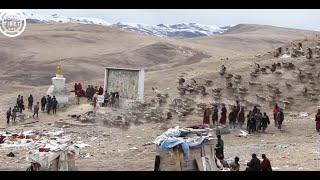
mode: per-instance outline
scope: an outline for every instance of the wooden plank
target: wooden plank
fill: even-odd
[[[202,159],[203,158],[199,157],[195,159],[196,161],[197,166],[199,171],[204,171],[203,164],[202,163]]]
[[[182,169],[180,159],[179,150],[179,146],[175,148],[174,149],[175,159],[176,163],[175,161],[176,168],[176,171],[182,171]]]
[[[205,157],[201,157],[203,167],[204,171],[207,171],[207,165]]]
[[[154,171],[159,171],[160,165],[160,157],[158,154],[155,158],[155,162]]]

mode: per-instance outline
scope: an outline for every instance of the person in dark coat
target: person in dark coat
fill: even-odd
[[[12,109],[12,112],[11,116],[13,121],[15,122],[16,118],[16,113],[17,115],[18,110],[17,106],[13,106],[15,107]]]
[[[262,131],[264,132],[269,124],[270,124],[270,120],[267,114],[266,113],[265,111],[264,113],[261,120],[262,120],[261,123]]]
[[[18,108],[19,111],[19,104],[21,95],[18,95],[17,99],[16,100],[16,105]]]
[[[227,110],[224,104],[223,103],[221,111],[221,115],[219,123],[222,124],[226,124],[226,120],[227,116],[226,118],[227,114]]]
[[[20,107],[21,109],[20,104],[21,95],[18,95],[16,102],[16,107],[17,105],[18,112],[20,112]]]
[[[235,108],[229,113],[228,117],[229,121],[229,125],[231,129],[234,129],[236,126],[236,111],[235,113],[236,109]]]
[[[260,171],[262,170],[260,161],[257,157],[256,154],[252,154],[252,158],[250,162],[247,163],[247,167],[248,166],[246,169],[246,171]]]
[[[249,131],[250,123],[252,115],[252,111],[250,109],[247,115],[247,131]]]
[[[20,107],[20,112],[21,114],[24,109],[25,111],[24,101],[23,96],[21,96],[20,99],[19,103],[21,108]]]
[[[252,111],[253,115],[255,115],[258,111],[257,105],[256,107],[255,105]]]
[[[6,114],[7,122],[8,125],[10,120],[11,114],[11,107],[10,107]]]
[[[215,148],[216,156],[218,159],[224,159],[224,143],[222,139],[221,140],[221,135],[217,135],[217,143]]]
[[[284,120],[284,116],[283,109],[280,109],[280,111],[277,116],[278,129],[280,129],[281,131],[282,124]]]
[[[210,124],[210,118],[211,112],[210,108],[205,107],[204,110],[203,120],[203,124]]]
[[[57,106],[58,106],[58,102],[55,97],[56,96],[53,96],[52,101],[52,106],[53,114],[56,114]]]
[[[265,154],[262,154],[262,159],[263,159],[261,163],[262,172],[263,171],[272,171],[272,169],[270,161],[266,156]]]
[[[28,98],[28,110],[32,111],[30,110],[32,110],[33,102],[33,97],[30,93],[30,96]]]
[[[251,116],[249,122],[249,131],[248,129],[250,135],[252,133],[255,131],[256,131],[256,120],[255,116]]]
[[[245,118],[244,107],[241,107],[241,108],[238,114],[237,115],[238,124],[240,129],[242,129],[242,127],[245,121]]]
[[[50,95],[48,95],[47,98],[47,102],[46,106],[47,110],[47,112],[49,115],[52,107],[52,100]]]
[[[85,93],[85,97],[87,97],[89,102],[90,98],[90,86],[88,84],[88,88],[87,86]]]
[[[315,117],[316,125],[316,129],[319,133],[320,129],[320,109],[318,109],[318,111]]]
[[[47,102],[47,100],[45,96],[44,95],[41,99],[41,111],[45,111],[45,107]]]
[[[218,115],[219,111],[217,105],[215,104],[212,111],[212,121],[214,126],[215,124],[218,120]]]
[[[256,127],[255,129],[258,133],[261,129],[262,115],[262,114],[258,108],[256,115],[255,113],[255,119]]]
[[[235,107],[235,112],[237,116],[239,112],[240,112],[241,108],[241,107],[239,102],[237,99]],[[237,118],[237,120],[238,120],[238,119]]]

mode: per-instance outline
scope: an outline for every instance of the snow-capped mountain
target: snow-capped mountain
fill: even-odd
[[[77,17],[69,17],[59,16],[58,14],[46,15],[39,15],[30,13],[32,14],[26,14],[27,19],[27,23],[72,23],[89,24],[93,24],[113,27],[137,32],[152,35],[164,37],[180,37],[187,38],[213,35],[220,34],[228,30],[231,26],[220,27],[212,25],[203,25],[195,23],[191,23],[185,24],[187,23],[173,24],[166,24],[150,25],[138,23],[126,23],[120,22],[113,24],[109,23],[102,19],[97,18]]]
[[[152,26],[153,25],[139,24],[130,23],[126,23],[118,22],[120,23],[113,24],[112,27],[114,27],[129,30],[148,34],[153,35],[161,36],[174,37],[185,37],[189,38],[191,37],[208,36],[222,33],[230,28],[230,26],[222,27],[215,26],[211,25],[201,25],[196,23],[192,23],[184,24],[186,23],[176,24],[160,24]]]
[[[58,14],[46,15],[30,14],[26,14],[25,12],[25,14],[27,18],[27,23],[71,23],[90,24],[95,24],[99,25],[110,26],[111,24],[102,19],[97,18],[79,17],[71,17],[59,16]]]

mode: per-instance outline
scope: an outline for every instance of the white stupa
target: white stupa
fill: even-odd
[[[66,87],[65,84],[65,80],[67,79],[63,77],[62,72],[63,72],[62,69],[61,63],[57,65],[56,70],[56,76],[52,78],[52,84],[47,91],[47,95],[54,96],[56,97],[59,106],[64,106],[68,104],[68,100],[69,92]]]

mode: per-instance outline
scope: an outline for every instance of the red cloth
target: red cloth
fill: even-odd
[[[275,107],[273,110],[273,113],[276,114],[279,112],[280,112],[280,108],[279,107]]]
[[[211,110],[208,108],[206,110],[205,108],[203,120],[203,124],[210,124],[209,120],[210,121]]]
[[[219,122],[221,123],[219,124],[226,124],[227,112],[227,110],[224,106],[221,110],[221,117]]]
[[[39,148],[39,152],[49,152],[50,148]]]

